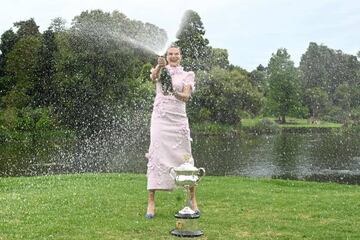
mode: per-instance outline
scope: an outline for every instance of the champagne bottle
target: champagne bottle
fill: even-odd
[[[161,69],[161,70],[159,79],[161,84],[163,94],[166,95],[173,93],[172,80],[170,73],[167,68],[165,68]]]

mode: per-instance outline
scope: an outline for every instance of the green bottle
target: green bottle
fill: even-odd
[[[172,80],[170,73],[167,68],[162,68],[161,70],[159,79],[161,84],[163,94],[166,95],[173,93]]]

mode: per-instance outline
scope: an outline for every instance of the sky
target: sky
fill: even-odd
[[[355,55],[360,51],[360,1],[354,0],[304,0],[300,1],[292,0],[170,0],[131,0],[125,1],[111,0],[12,0],[0,3],[0,34],[13,27],[14,22],[34,18],[41,32],[47,29],[54,18],[61,17],[67,21],[67,26],[70,27],[72,19],[83,11],[89,10],[100,9],[106,12],[117,10],[123,13],[129,18],[151,23],[165,30],[168,34],[170,43],[176,40],[176,33],[180,25],[184,12],[189,9],[196,11],[200,16],[206,31],[205,36],[209,41],[211,47],[228,49],[230,63],[252,71],[260,64],[266,67],[273,53],[280,48],[286,48],[297,67],[302,55],[306,50],[310,42],[314,42],[325,45],[333,49],[341,50],[345,53]]]

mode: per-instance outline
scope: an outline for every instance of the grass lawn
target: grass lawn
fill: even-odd
[[[338,128],[342,126],[342,124],[338,123],[334,123],[322,121],[320,121],[317,123],[309,123],[307,119],[300,119],[287,117],[286,120],[287,123],[283,124],[279,124],[279,127],[286,128]],[[255,118],[253,119],[242,119],[241,122],[243,127],[253,127],[263,119],[261,118]],[[266,118],[268,119],[275,122],[276,118]]]
[[[326,130],[328,129],[341,128],[343,124],[321,121],[317,123],[309,123],[307,119],[302,119],[292,118],[288,117],[290,118],[286,118],[287,124],[279,124],[275,122],[277,120],[274,118],[250,118],[241,120],[241,126],[215,123],[192,123],[190,127],[192,132],[196,134],[216,135],[231,134],[239,134],[242,130],[251,131],[255,131],[260,124],[262,120],[266,119],[271,122],[277,127],[281,129],[294,130],[299,129],[303,131],[318,129],[322,130],[322,129]],[[266,126],[262,126],[260,130],[265,130]]]
[[[146,176],[137,174],[81,174],[77,175],[61,175],[37,177],[20,177],[0,178],[0,240],[36,239],[93,240],[104,239],[179,239],[170,235],[169,231],[175,226],[174,212],[182,208],[184,197],[183,191],[179,189],[172,192],[157,192],[157,217],[148,221],[144,216],[147,201]],[[205,176],[198,189],[199,208],[203,211],[199,223],[205,234],[198,239],[347,239],[360,239],[360,186],[325,183],[232,177],[219,177]]]

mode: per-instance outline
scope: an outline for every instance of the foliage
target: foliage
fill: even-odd
[[[251,130],[259,134],[270,133],[275,133],[279,131],[279,127],[278,124],[274,123],[276,122],[268,118],[264,118],[255,124],[255,126],[251,127]]]
[[[286,120],[285,118],[291,111],[291,110],[297,106],[299,102],[299,97],[298,75],[293,63],[290,59],[290,55],[288,54],[286,49],[278,49],[277,54],[273,54],[269,62],[268,68],[269,78],[269,90],[267,102],[271,113],[277,116],[281,117],[281,122],[285,124]]]
[[[194,71],[203,70],[209,70],[209,57],[211,51],[209,45],[208,47],[209,41],[204,37],[205,33],[204,26],[198,13],[192,10],[188,10],[184,14],[180,28],[177,34],[178,40],[174,43],[181,48],[182,58],[182,64],[185,70],[190,70]]]
[[[19,39],[13,47],[12,51],[7,54],[6,59],[6,64],[5,69],[8,74],[11,78],[11,84],[12,86],[3,98],[2,100],[6,106],[12,106],[20,108],[28,106],[33,104],[32,100],[34,95],[35,90],[36,73],[35,73],[38,61],[38,53],[41,43],[39,37],[35,36],[28,36],[23,38]]]
[[[56,102],[56,111],[63,123],[75,129],[81,129],[87,132],[97,131],[103,128],[116,105],[129,103],[130,95],[135,97],[134,92],[140,92],[144,81],[137,80],[140,76],[144,64],[154,58],[154,54],[134,47],[134,43],[121,36],[134,37],[137,42],[141,40],[138,31],[142,27],[144,31],[161,31],[152,25],[143,25],[138,22],[134,22],[126,18],[126,16],[118,12],[110,14],[97,10],[89,12],[84,12],[79,16],[75,17],[72,28],[67,32],[58,34],[57,39],[59,50],[56,56],[56,66],[57,72],[55,76]],[[159,37],[167,37],[157,34],[156,38],[147,38],[148,43],[159,44]]]
[[[4,110],[0,115],[0,124],[3,128],[3,130],[16,131],[32,131],[30,132],[39,131],[45,131],[45,130],[49,131],[56,128],[57,124],[52,115],[51,109],[47,108],[39,108],[33,109],[29,107],[19,109],[14,107],[12,107]]]
[[[231,70],[222,69],[218,67],[214,67],[209,73],[198,74],[197,81],[197,91],[194,95],[193,100],[190,105],[192,117],[196,120],[200,121],[205,119],[215,122],[229,124],[239,124],[244,110],[245,111],[255,114],[260,110],[261,102],[261,94],[251,84],[248,76],[237,69]],[[199,111],[201,115],[196,115]],[[196,119],[197,116],[201,119]]]
[[[6,75],[5,68],[6,57],[9,52],[11,51],[17,40],[17,37],[13,30],[11,29],[6,31],[1,35],[0,44],[0,53],[1,51],[0,58],[0,78]],[[2,96],[4,94],[3,89],[7,86],[0,86],[0,96]]]
[[[208,65],[208,68],[211,69],[215,67],[219,67],[220,68],[225,69],[229,68],[230,63],[229,65],[228,53],[227,49],[213,48],[211,46],[210,51],[210,53]]]
[[[155,52],[162,50],[167,40],[166,32],[152,24],[130,19],[121,12],[115,11],[110,13],[99,10],[83,11],[73,19],[70,29],[66,28],[64,19],[60,18],[53,19],[48,29],[41,33],[34,19],[14,22],[14,30],[10,29],[1,34],[0,51],[0,114],[3,119],[0,126],[3,129],[34,129],[38,121],[36,116],[43,116],[41,125],[50,127],[59,124],[63,127],[89,134],[99,131],[111,122],[117,109],[143,109],[150,112],[154,94],[154,87],[149,80],[149,71],[156,58]],[[312,42],[302,57],[299,68],[295,68],[286,49],[280,49],[271,57],[268,66],[259,65],[256,69],[250,72],[230,63],[227,49],[213,48],[205,37],[205,29],[199,14],[189,9],[184,15],[182,23],[177,35],[176,45],[181,46],[184,68],[196,72],[196,89],[187,107],[191,122],[240,125],[241,119],[254,117],[260,114],[278,116],[284,121],[286,117],[310,118],[311,121],[326,120],[353,125],[357,120],[358,107],[360,103],[360,65],[356,57]]]
[[[320,115],[324,115],[327,112],[330,105],[329,97],[327,93],[325,91],[318,87],[314,87],[312,88],[306,89],[304,93],[303,94],[303,102],[304,102],[306,106],[308,106],[310,112],[309,113],[311,118],[318,119]]]
[[[257,68],[250,73],[250,78],[253,85],[254,86],[258,88],[260,92],[262,92],[266,97],[268,90],[269,86],[268,88],[267,75],[267,68],[264,67],[260,64]]]
[[[345,54],[341,51],[331,49],[324,45],[319,45],[313,42],[311,42],[306,52],[302,55],[299,69],[301,73],[302,92],[306,94],[302,96],[309,110],[311,117],[318,118],[331,114],[327,112],[326,108],[333,108],[336,106],[343,108],[348,113],[354,107],[358,105],[356,101],[359,91],[350,90],[349,86],[358,86],[360,69],[360,64],[357,60],[356,56]],[[314,91],[321,93],[319,97],[315,96],[309,99],[309,95]]]

